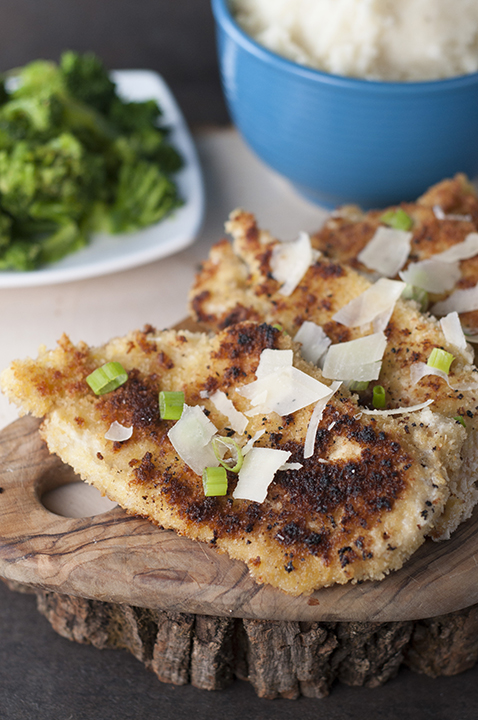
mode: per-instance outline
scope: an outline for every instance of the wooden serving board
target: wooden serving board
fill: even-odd
[[[321,589],[311,596],[294,598],[270,587],[257,585],[249,576],[246,566],[201,543],[196,543],[115,508],[95,517],[69,518],[50,513],[40,499],[46,491],[77,479],[70,468],[49,453],[38,432],[39,421],[25,416],[0,432],[0,577],[62,594],[141,607],[204,615],[269,620],[300,621],[365,621],[384,622],[421,619],[460,610],[478,602],[478,512],[462,526],[449,541],[437,543],[428,540],[403,568],[381,581]]]

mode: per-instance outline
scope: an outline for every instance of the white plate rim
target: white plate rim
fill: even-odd
[[[202,226],[205,209],[205,196],[203,176],[195,145],[185,119],[173,94],[161,75],[151,70],[113,70],[111,75],[121,96],[129,100],[139,100],[156,99],[163,112],[162,123],[170,129],[170,139],[184,159],[184,166],[174,177],[184,204],[169,216],[155,225],[133,233],[114,235],[99,234],[93,235],[89,245],[51,265],[33,271],[0,271],[0,288],[13,288],[55,284],[90,278],[130,269],[165,257],[183,250],[194,242]]]

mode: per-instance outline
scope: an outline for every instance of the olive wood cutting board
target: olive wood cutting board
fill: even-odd
[[[455,532],[450,540],[437,543],[428,539],[402,569],[387,576],[383,581],[333,587],[319,590],[309,597],[291,597],[276,589],[256,584],[249,575],[246,566],[207,546],[159,528],[148,521],[128,514],[117,507],[94,517],[70,518],[52,513],[42,505],[41,497],[47,491],[78,479],[70,468],[49,453],[38,432],[39,421],[26,415],[0,432],[0,576],[9,580],[67,595],[148,608],[214,616],[290,621],[365,621],[384,622],[421,619],[460,610],[478,602],[478,512]]]

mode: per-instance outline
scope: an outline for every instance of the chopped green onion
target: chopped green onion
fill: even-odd
[[[398,208],[395,210],[390,210],[384,213],[380,218],[381,222],[395,229],[407,231],[410,230],[413,225],[413,220],[402,208]]]
[[[353,392],[363,392],[367,390],[369,385],[369,381],[352,381],[348,386],[350,391]]]
[[[455,421],[462,425],[462,426],[466,428],[466,424],[463,417],[459,415],[454,417]]]
[[[161,419],[170,420],[177,420],[181,417],[184,405],[185,397],[183,391],[160,391],[159,396],[159,403]]]
[[[449,373],[450,367],[455,357],[450,353],[440,348],[434,348],[431,353],[428,359],[427,364],[428,366],[441,371],[447,374]]]
[[[385,408],[386,404],[386,396],[384,387],[380,385],[376,385],[378,386],[374,386],[373,391],[372,403],[374,408],[378,409]]]
[[[222,496],[227,494],[227,474],[225,468],[221,466],[222,467],[206,467],[203,472],[202,476],[204,492],[205,496]]]
[[[93,371],[90,375],[87,376],[86,381],[96,395],[102,395],[116,389],[126,382],[128,375],[121,363],[113,361],[107,363]]]
[[[419,306],[421,311],[424,312],[427,310],[429,303],[429,299],[428,292],[423,289],[413,285],[407,284],[402,293],[401,297],[406,300],[414,300]]]
[[[280,323],[276,323],[272,325],[272,327],[287,336],[288,334],[288,333],[283,327]]]
[[[217,459],[223,467],[233,472],[238,473],[242,467],[243,461],[243,455],[242,448],[237,444],[233,438],[219,436],[215,436],[212,440],[212,448]],[[229,451],[232,453],[234,457],[224,459],[225,452]],[[221,445],[223,446],[224,452],[221,452]]]

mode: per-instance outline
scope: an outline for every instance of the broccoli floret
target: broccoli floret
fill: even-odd
[[[70,50],[62,54],[60,61],[60,68],[64,83],[69,94],[80,101],[107,115],[111,105],[116,95],[116,85],[110,78],[108,72],[100,59],[92,52],[80,54]]]
[[[6,150],[0,152],[0,193],[2,208],[14,217],[21,219],[28,217],[29,207],[35,196],[37,186],[34,150],[26,141],[21,141],[15,145],[10,152]]]
[[[0,270],[10,270],[27,271],[35,269],[39,264],[40,247],[36,244],[32,244],[29,240],[17,240],[9,245],[0,258]]]
[[[17,140],[32,139],[38,142],[50,139],[60,131],[63,117],[63,106],[58,96],[45,96],[29,97],[25,96],[14,99],[0,107],[0,130],[10,138],[10,145],[14,144]]]
[[[182,166],[183,162],[181,157],[177,151],[165,140],[164,134],[159,131],[148,130],[143,132],[135,132],[128,136],[124,135],[120,136],[115,143],[115,149],[118,154],[125,163],[131,163],[139,158],[151,161],[157,164],[163,172],[170,174],[178,171]]]
[[[13,88],[11,91],[11,98],[14,99],[25,97],[43,97],[58,93],[64,93],[64,85],[62,77],[55,62],[44,60],[36,60],[16,70],[10,71],[9,75],[13,84]]]
[[[120,134],[129,133],[152,128],[157,128],[162,112],[156,101],[152,100],[141,102],[125,102],[116,96],[111,105],[108,117],[112,124],[116,127]]]
[[[59,217],[80,218],[88,208],[88,204],[103,193],[106,175],[101,158],[90,155],[73,135],[64,133],[43,145],[35,145],[24,141],[17,143],[11,152],[0,151],[0,193],[2,207],[12,216],[22,219],[29,216],[34,218],[51,219],[56,222]]]
[[[27,270],[39,265],[55,261],[85,245],[88,237],[82,227],[86,226],[90,208],[104,193],[106,175],[101,157],[91,156],[73,135],[64,133],[58,137],[42,145],[32,145],[24,141],[17,144],[11,153],[0,152],[0,198],[3,209],[15,219],[13,226],[13,239],[3,256],[0,268],[10,267],[21,270]],[[34,253],[30,249],[33,245],[38,246]]]
[[[49,235],[41,239],[40,243],[39,260],[40,264],[44,264],[56,262],[68,254],[79,250],[87,244],[87,235],[77,223],[71,222],[65,222],[59,226],[57,230]]]
[[[181,204],[175,185],[155,164],[145,161],[141,161],[134,164],[125,164],[121,167],[116,198],[112,210],[112,232],[126,232],[151,225],[159,221],[162,217]]]
[[[0,211],[0,251],[3,251],[9,245],[11,241],[11,237],[12,221],[10,217],[5,213]]]
[[[0,76],[0,106],[2,105],[9,100],[9,95],[6,89],[6,84],[5,78]]]
[[[59,203],[63,208],[63,213],[69,217],[81,217],[90,203],[105,196],[106,170],[104,161],[102,157],[91,153],[83,146],[75,136],[69,133],[62,133],[61,135],[36,149],[35,158],[37,165],[37,194],[39,203]]]
[[[128,163],[133,155],[158,163],[163,171],[167,173],[177,172],[182,166],[182,160],[179,154],[168,142],[168,129],[158,127],[162,113],[155,100],[143,102],[132,102],[126,103],[116,98],[111,107],[109,118],[121,135],[116,147]]]

